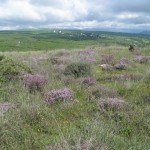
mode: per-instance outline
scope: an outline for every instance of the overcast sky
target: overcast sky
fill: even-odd
[[[106,28],[129,29],[139,29],[150,30],[150,0],[0,0],[0,30],[7,29],[30,28],[45,28],[49,27],[76,28],[81,28],[79,29],[88,28]]]

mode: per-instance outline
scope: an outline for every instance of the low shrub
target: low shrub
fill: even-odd
[[[52,104],[58,101],[72,101],[73,99],[73,91],[67,88],[63,88],[65,89],[53,90],[50,91],[44,95],[45,98],[45,102],[48,104]]]
[[[85,63],[81,63],[77,62],[79,63],[72,63],[68,65],[65,69],[64,74],[66,75],[70,75],[76,77],[76,78],[86,76],[91,75],[91,68],[89,64]]]
[[[29,74],[25,76],[25,87],[27,87],[30,91],[37,90],[41,91],[44,86],[47,82],[47,79],[45,77],[38,75],[33,75]]]
[[[6,57],[4,55],[0,55],[0,61],[4,59]]]
[[[129,46],[129,51],[132,52],[135,50],[134,46],[132,45]]]
[[[18,78],[19,76],[20,75],[24,73],[30,73],[32,72],[30,68],[27,66],[19,62],[17,62],[11,59],[7,58],[3,58],[0,62],[0,82],[4,82],[10,80]]]

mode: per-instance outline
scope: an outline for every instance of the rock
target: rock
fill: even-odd
[[[119,63],[113,66],[115,67],[113,68],[117,69],[122,70],[126,69],[127,65],[128,64],[123,63]]]
[[[113,70],[115,68],[111,65],[107,64],[103,64],[101,65],[97,65],[103,69],[101,70]]]

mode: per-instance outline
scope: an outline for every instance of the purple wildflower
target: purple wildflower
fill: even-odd
[[[45,102],[49,104],[56,103],[54,102],[61,101],[71,101],[73,98],[73,93],[70,89],[66,88],[62,89],[56,90],[52,90],[45,94]]]

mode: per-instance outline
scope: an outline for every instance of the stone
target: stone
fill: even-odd
[[[101,70],[113,70],[115,68],[111,65],[107,64],[103,64],[101,65],[97,65],[103,69]]]

